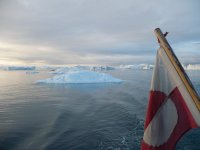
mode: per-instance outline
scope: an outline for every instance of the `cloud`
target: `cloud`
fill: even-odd
[[[190,55],[190,59],[182,59],[185,63],[193,62],[200,63],[200,59],[195,59],[198,54],[200,57],[199,47],[188,44],[192,41],[200,41],[200,36],[199,2],[194,0],[188,1],[184,0],[180,1],[165,0],[159,1],[154,0],[150,1],[140,0],[103,0],[99,1],[95,0],[31,0],[18,0],[14,1],[10,0],[0,0],[0,41],[7,44],[7,49],[0,43],[0,59],[6,59],[14,62],[18,60],[27,64],[41,63],[52,64],[103,64],[137,63],[144,62],[153,63],[158,44],[153,34],[153,30],[158,26],[164,31],[169,31],[168,40],[175,47],[175,51],[182,53],[181,48],[189,49],[189,51],[184,50],[180,57],[184,57]]]

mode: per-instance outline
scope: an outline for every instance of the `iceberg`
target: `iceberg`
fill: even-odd
[[[9,66],[5,69],[9,71],[20,70],[34,70],[37,68],[34,66]]]
[[[78,66],[74,66],[69,69],[71,70],[75,70],[73,71],[80,70],[89,70],[91,68],[89,66],[85,66],[77,65]]]
[[[0,66],[0,70],[7,70],[7,67],[3,66]]]
[[[58,66],[37,66],[36,70],[43,71],[54,71],[59,68],[61,67]]]
[[[186,66],[186,70],[200,70],[200,64],[193,64],[195,65],[190,64]]]
[[[59,68],[55,70],[53,70],[52,74],[62,74],[67,73],[70,69],[67,67],[61,67],[63,68]]]
[[[90,69],[92,71],[104,71],[115,70],[115,68],[110,66],[91,66]]]
[[[155,68],[154,67],[154,65],[148,64],[135,64],[133,65],[120,65],[119,68],[122,69],[127,69],[140,70],[147,70]]]
[[[186,64],[181,64],[184,69],[187,70],[200,70],[200,64],[192,64],[184,65]]]
[[[101,73],[85,70],[80,70],[78,71],[70,71],[66,73],[62,74],[55,75],[54,77],[41,80],[38,80],[37,83],[110,83],[118,83],[123,81],[119,79],[111,76],[111,75],[103,73]]]
[[[89,70],[89,67],[87,66],[74,66],[72,67],[61,67],[55,70],[53,70],[52,74],[64,74],[69,72],[70,71],[78,71],[85,70]]]
[[[61,67],[57,69],[52,71],[52,74],[61,74],[68,73],[70,71],[79,71],[83,70],[94,71],[107,71],[116,69],[114,67],[106,66],[74,66],[72,67]]]
[[[27,71],[26,74],[30,74],[31,75],[40,73],[37,71]]]

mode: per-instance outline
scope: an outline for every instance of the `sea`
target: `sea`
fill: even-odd
[[[40,71],[37,73],[27,73],[27,71],[0,71],[0,150],[140,150],[140,145],[144,130],[144,123],[152,74],[152,70],[143,70],[119,69],[105,72],[124,81],[121,83],[83,84],[39,84],[35,81],[53,76],[49,71]],[[200,150],[200,129],[193,129],[186,133],[176,145],[176,150]],[[187,73],[197,90],[200,94],[200,71],[188,71]]]

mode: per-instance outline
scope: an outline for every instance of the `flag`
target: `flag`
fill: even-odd
[[[191,87],[190,90],[183,80],[183,74],[185,79],[189,82],[189,80],[183,69],[179,66],[178,67],[179,62],[175,55],[171,53],[167,53],[162,46],[158,49],[157,53],[155,66],[151,83],[150,93],[149,97],[149,101],[144,129],[144,134],[141,146],[141,150],[173,150],[178,140],[190,129],[195,128],[200,126],[200,107],[198,99],[194,99],[192,94],[190,93]],[[175,57],[175,63],[173,63],[169,56],[169,54],[173,57]],[[179,71],[182,69],[182,75]]]

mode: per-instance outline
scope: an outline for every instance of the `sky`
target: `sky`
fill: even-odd
[[[155,59],[156,51],[159,46],[153,31],[158,27],[164,32],[169,31],[167,38],[173,49],[182,63],[189,64],[200,63],[200,0],[107,0],[0,0],[0,65],[89,65],[93,64],[100,65],[110,65],[131,64],[148,63],[153,64]]]

